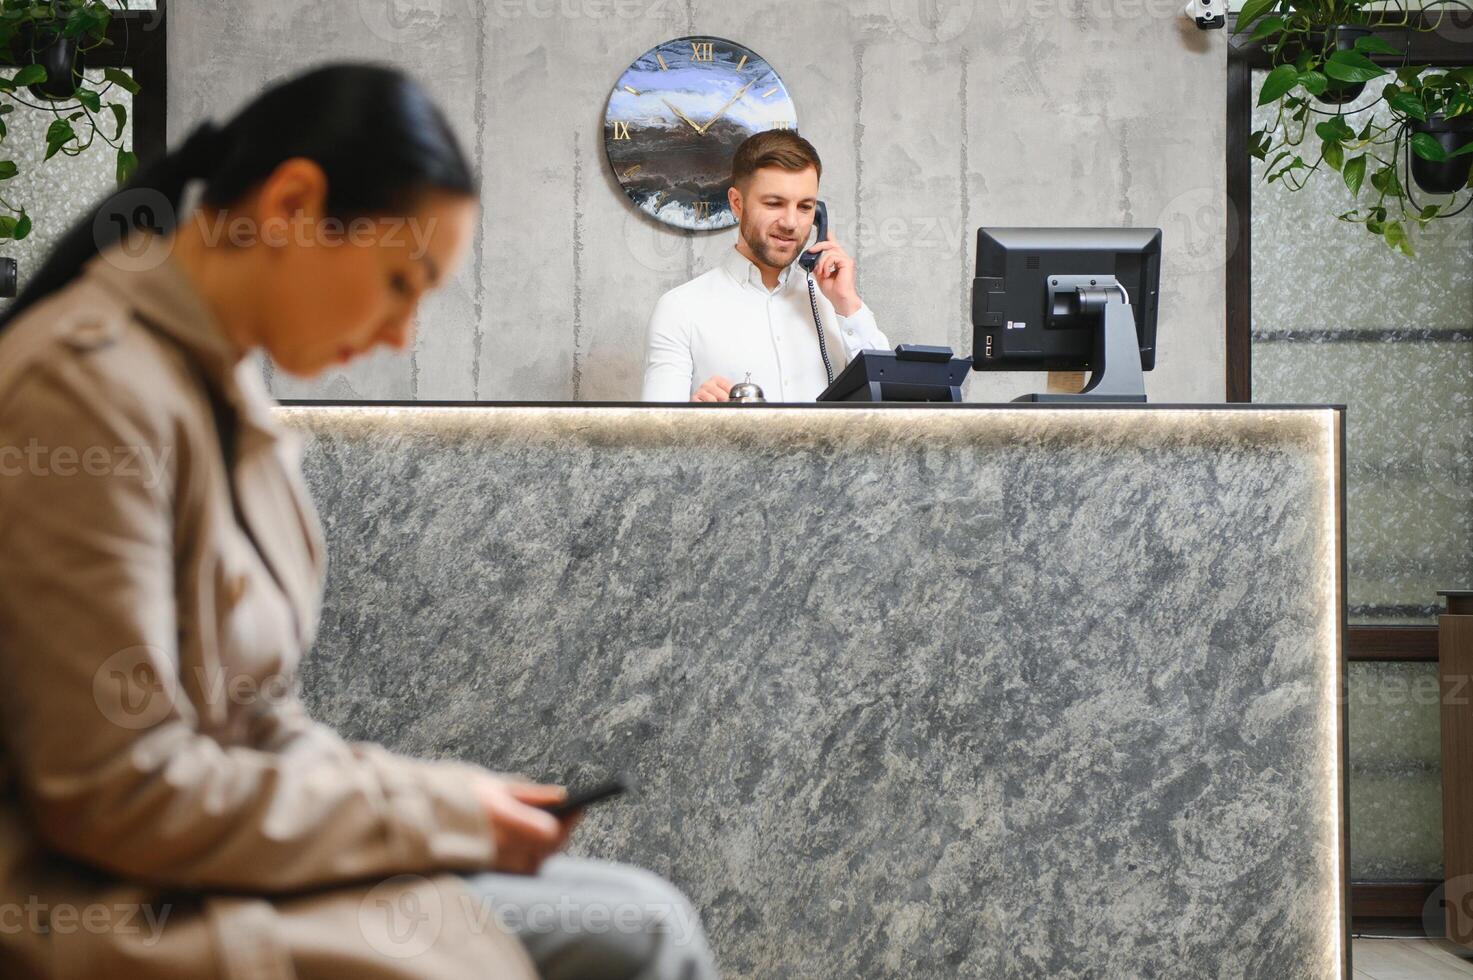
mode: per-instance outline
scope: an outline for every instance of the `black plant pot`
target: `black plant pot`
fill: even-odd
[[[1467,185],[1473,160],[1473,155],[1465,155],[1440,162],[1431,161],[1411,152],[1411,173],[1418,186],[1428,193],[1439,194],[1453,194]],[[1447,119],[1436,113],[1428,121],[1410,120],[1410,135],[1422,133],[1432,136],[1449,154],[1473,141],[1473,114]]]
[[[1343,24],[1332,26],[1323,31],[1308,34],[1308,47],[1316,54],[1323,52],[1327,55],[1335,51],[1353,50],[1357,39],[1372,35],[1372,29],[1363,26]],[[1331,79],[1325,92],[1314,97],[1322,104],[1343,105],[1355,101],[1364,92],[1365,82],[1349,83]],[[1292,42],[1285,45],[1281,55],[1285,63],[1294,63],[1305,48],[1304,44]],[[1333,51],[1327,47],[1327,37],[1333,40]]]
[[[36,45],[30,32],[23,31],[17,38],[11,52],[11,60],[19,66],[34,63],[46,68],[48,78],[45,82],[29,86],[28,91],[38,99],[50,101],[64,101],[74,98],[78,89],[78,77],[84,66],[84,56],[79,52],[77,40],[73,38],[58,37],[50,41]]]

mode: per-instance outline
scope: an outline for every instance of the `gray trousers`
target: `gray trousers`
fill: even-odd
[[[557,855],[545,862],[538,876],[486,873],[467,876],[465,881],[478,897],[489,902],[502,925],[523,943],[544,980],[716,980],[718,974],[697,915],[684,895],[666,880],[636,867]]]

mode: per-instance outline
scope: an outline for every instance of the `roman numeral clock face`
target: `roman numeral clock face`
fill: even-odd
[[[751,134],[772,129],[797,129],[796,109],[785,87],[771,66],[749,49],[718,37],[692,36],[665,42],[638,58],[615,84],[606,109],[604,136],[608,160],[622,187],[638,207],[663,223],[691,230],[722,229],[737,224],[727,200],[732,159],[738,146]]]

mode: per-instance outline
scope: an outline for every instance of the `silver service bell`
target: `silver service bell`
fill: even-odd
[[[766,399],[761,388],[750,380],[750,373],[748,373],[745,381],[732,386],[729,393],[728,402],[733,403],[765,403]]]

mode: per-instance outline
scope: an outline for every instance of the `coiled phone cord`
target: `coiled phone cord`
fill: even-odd
[[[817,333],[820,350],[825,367],[828,385],[833,385],[834,375],[829,355],[827,351],[825,336],[822,328],[819,308],[817,303],[815,282],[811,273],[807,275],[807,283],[813,316]]]

